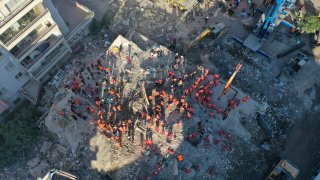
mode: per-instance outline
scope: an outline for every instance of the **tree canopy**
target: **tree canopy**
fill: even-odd
[[[299,25],[302,31],[308,33],[314,33],[316,30],[320,30],[320,16],[316,16],[306,15],[300,23]]]
[[[34,147],[34,144],[39,134],[39,130],[34,123],[39,119],[40,113],[33,107],[25,104],[20,107],[16,108],[16,110],[10,114],[7,118],[0,123],[0,168],[7,166],[16,161],[25,154],[26,155],[29,150]]]

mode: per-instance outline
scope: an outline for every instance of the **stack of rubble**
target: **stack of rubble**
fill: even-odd
[[[151,46],[145,46],[145,51],[141,50],[136,44],[120,36],[111,45],[105,55],[99,57],[83,68],[81,72],[70,72],[75,74],[73,79],[65,90],[67,94],[58,102],[53,105],[45,122],[49,130],[55,133],[59,137],[60,143],[69,149],[74,157],[79,157],[81,153],[87,155],[81,158],[83,163],[102,173],[108,173],[117,179],[136,177],[152,177],[167,178],[171,176],[186,178],[195,178],[226,177],[227,172],[233,169],[232,154],[241,149],[239,142],[244,142],[248,145],[251,140],[250,132],[240,123],[241,117],[249,117],[253,115],[260,105],[251,99],[242,100],[245,95],[238,89],[232,88],[223,97],[219,96],[225,86],[224,81],[220,79],[213,86],[214,78],[211,73],[203,67],[197,66],[187,61],[183,65],[177,62],[177,57],[183,58],[176,54],[176,56],[166,48],[156,44],[146,38]],[[170,96],[164,95],[164,103],[166,108],[173,107],[164,112],[168,125],[158,129],[157,124],[150,128],[143,124],[142,112],[152,113],[157,104],[157,99],[162,100],[157,93],[162,88],[162,93],[170,95],[174,91],[173,95],[179,100],[183,95],[183,89],[193,86],[197,82],[196,92],[190,94],[187,101],[193,108],[191,115],[187,116],[177,105],[170,104]],[[96,97],[112,100],[105,98],[110,96],[109,86],[120,96],[116,102],[123,107],[113,106],[116,110],[107,116],[105,120],[99,118],[99,108],[101,104],[95,104]],[[111,134],[104,130],[104,123],[117,122],[128,123],[128,118],[135,123],[133,136],[126,130],[122,136]],[[198,99],[198,104],[194,97],[199,87],[208,86],[208,82],[213,87],[209,97],[213,107],[205,104]],[[187,79],[177,81],[182,83],[181,89],[174,90],[172,82],[173,80],[169,72],[174,72],[176,75]],[[224,110],[232,103],[233,98],[240,99],[234,109],[225,117]],[[98,92],[89,95],[85,87],[97,87]],[[105,68],[106,75],[98,71],[100,66]],[[75,164],[74,169],[80,168],[81,164]],[[85,175],[77,171],[81,177]],[[200,76],[204,81],[199,81]],[[160,79],[167,83],[162,83]]]

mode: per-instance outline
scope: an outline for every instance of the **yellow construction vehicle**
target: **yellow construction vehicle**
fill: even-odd
[[[187,11],[187,9],[188,9],[186,5],[183,4],[185,0],[164,0],[167,2],[172,5],[173,9],[174,8],[178,7],[179,9],[179,10],[183,11]]]
[[[71,180],[75,180],[79,179],[75,176],[71,174],[64,171],[53,169],[51,170],[47,173],[45,177],[41,178],[37,178],[37,180],[52,180],[54,176],[54,175],[61,176],[67,178]]]
[[[222,22],[219,22],[212,25],[207,28],[185,48],[184,49],[184,53],[185,53],[192,47],[202,39],[205,37],[209,36],[210,37],[215,41],[222,36],[227,32],[227,28],[225,26]],[[214,42],[210,43],[211,44]]]

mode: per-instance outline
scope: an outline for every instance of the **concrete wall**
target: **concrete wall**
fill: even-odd
[[[82,40],[81,39],[88,35],[90,33],[89,26],[91,24],[93,17],[92,17],[88,19],[82,23],[75,29],[66,37],[67,41],[68,42],[70,46],[72,46],[78,42]]]
[[[18,97],[18,91],[29,79],[30,81],[30,77],[27,71],[19,64],[17,60],[8,53],[4,48],[0,47],[0,50],[3,55],[0,60],[0,92],[2,88],[6,88],[6,92],[0,96],[2,100],[6,102],[9,106],[14,106],[13,101],[15,101]],[[9,71],[4,68],[10,63],[14,66],[10,71],[9,69]],[[18,80],[14,77],[20,72],[24,73],[23,74]]]

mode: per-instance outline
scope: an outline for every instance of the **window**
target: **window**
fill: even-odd
[[[43,27],[43,24],[39,24],[36,28],[37,32],[38,31]]]
[[[22,101],[20,100],[22,99],[18,98],[12,102],[16,105]]]
[[[32,37],[36,35],[37,33],[37,29],[33,30],[33,31],[29,33],[27,37],[30,36],[28,37]]]
[[[0,10],[0,21],[4,19],[4,16],[1,12]]]
[[[0,20],[5,18],[6,16],[10,14],[10,13],[6,7],[5,6],[1,6],[3,7],[0,7]]]
[[[5,69],[8,71],[12,70],[14,67],[13,63],[11,62],[10,62],[6,64]]]
[[[20,79],[23,75],[23,72],[19,72],[15,77],[16,79]]]
[[[16,8],[18,7],[20,1],[21,2],[24,0],[9,0],[6,4],[6,6],[11,12]]]
[[[19,31],[20,27],[21,27],[19,23],[17,22],[15,22],[11,27],[13,31]]]
[[[3,86],[0,90],[0,95],[3,95],[7,93],[9,91],[4,87]]]

